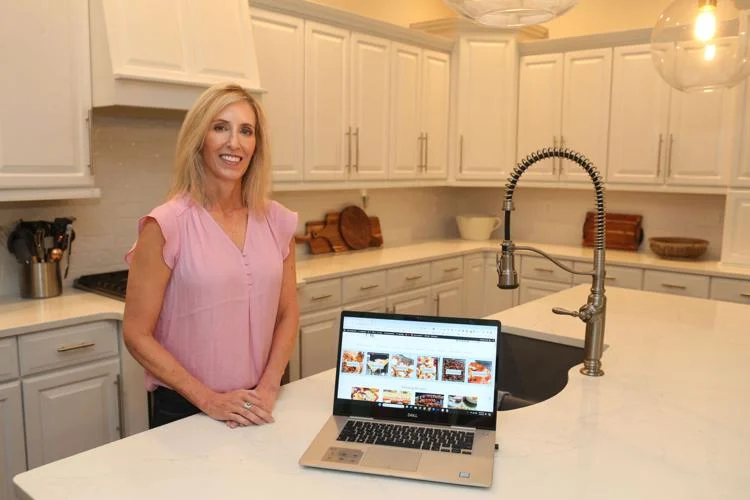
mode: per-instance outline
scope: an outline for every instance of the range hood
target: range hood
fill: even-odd
[[[254,93],[262,93],[250,19],[248,0],[90,0],[91,69],[94,107],[124,106],[186,110],[190,108],[200,93],[215,82],[234,81]]]

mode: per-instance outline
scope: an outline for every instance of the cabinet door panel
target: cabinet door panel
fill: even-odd
[[[24,433],[21,398],[21,391],[19,381],[0,385],[0,499],[14,500],[12,480],[14,476],[26,470],[26,457],[23,437]]]
[[[565,54],[563,86],[562,125],[562,144],[584,155],[606,176],[610,97],[611,89],[612,48],[570,52]],[[569,161],[563,161],[560,166],[560,180],[590,181],[590,177],[583,169]]]
[[[665,144],[669,115],[669,88],[654,69],[649,44],[629,47],[618,47],[614,49],[611,113],[607,178],[609,182],[637,183],[660,183],[665,173]]]
[[[390,142],[391,148],[389,178],[415,178],[418,174],[419,165],[421,165],[421,143],[419,137],[422,132],[420,111],[421,107],[422,83],[421,77],[422,49],[412,46],[395,43],[393,45],[391,100],[391,131]]]
[[[519,82],[517,157],[518,161],[540,148],[553,146],[558,143],[562,124],[561,120],[563,68],[563,54],[546,54],[522,57],[520,61]],[[548,159],[537,162],[524,174],[525,178],[543,181],[557,181],[557,166],[560,160]]]
[[[434,314],[438,316],[453,317],[460,317],[464,315],[463,300],[463,280],[461,279],[432,287],[433,297],[435,304],[435,310]]]
[[[421,114],[422,130],[426,135],[425,143],[424,172],[422,177],[429,178],[447,178],[448,130],[450,90],[450,77],[449,58],[447,54],[424,50],[423,55],[423,85]]]
[[[746,83],[738,87],[740,92],[744,95],[744,101],[740,109],[744,110],[741,116],[740,124],[742,132],[740,143],[741,147],[739,161],[734,163],[731,182],[731,185],[737,187],[750,187],[750,85]]]
[[[354,311],[367,312],[379,312],[383,313],[387,312],[387,300],[385,297],[381,297],[381,298],[364,301],[344,306],[346,310]]]
[[[4,76],[0,80],[0,188],[83,187],[93,185],[89,169],[88,118],[91,102],[88,12],[88,3],[76,0],[62,0],[54,2],[31,0],[22,2],[0,2],[0,65]]]
[[[672,101],[669,134],[669,153],[667,161],[667,182],[673,184],[721,185],[726,183],[732,152],[732,120],[735,88],[705,93],[684,93],[672,90]]]
[[[516,40],[477,36],[471,36],[460,39],[459,95],[458,99],[459,141],[458,178],[475,178],[490,179],[505,178],[514,164],[515,148],[514,142],[517,104],[515,75],[517,64]]]
[[[341,309],[337,309],[300,316],[300,370],[302,378],[336,367]]]
[[[750,265],[750,192],[730,190],[726,202],[724,233],[722,247],[722,263],[744,265]]]
[[[464,264],[464,301],[464,312],[467,317],[479,318],[484,316],[485,287],[484,283],[485,279],[485,259],[484,255],[480,254],[465,257]]]
[[[402,293],[389,296],[387,301],[389,310],[394,313],[425,315],[432,315],[434,310],[429,287],[408,292]]]
[[[390,78],[390,42],[384,39],[353,33],[351,42],[352,52],[352,95],[351,106],[353,134],[352,139],[352,167],[349,178],[364,180],[386,179],[387,175],[388,156]]]
[[[350,163],[349,153],[350,149],[348,99],[349,75],[349,31],[310,22],[306,22],[305,69],[305,133],[304,152],[305,162],[304,179],[312,181],[317,180],[344,180],[347,174],[347,168]]]
[[[569,288],[570,286],[566,284],[533,280],[529,279],[523,279],[520,284],[520,304],[523,304]]]
[[[272,174],[274,181],[301,181],[303,177],[303,114],[304,92],[304,21],[300,19],[259,10],[253,10],[251,17],[257,52],[259,72],[262,76],[262,85],[268,92],[261,97],[268,124],[271,141]],[[283,53],[285,57],[279,57],[278,53]]]
[[[120,363],[116,360],[110,360],[26,378],[23,383],[24,414],[29,467],[33,468],[119,439],[119,411],[117,382]]]

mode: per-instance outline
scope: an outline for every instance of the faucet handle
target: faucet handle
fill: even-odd
[[[565,309],[559,307],[555,307],[551,310],[554,314],[563,315],[567,315],[575,317],[579,317],[579,311],[573,311]]]

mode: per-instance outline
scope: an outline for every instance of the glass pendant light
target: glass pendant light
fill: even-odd
[[[703,91],[731,87],[742,81],[750,72],[750,62],[748,58],[748,24],[750,20],[750,2],[746,0],[673,0],[659,17],[652,33],[651,44],[652,59],[657,71],[670,86],[682,91]]]
[[[465,17],[482,25],[497,27],[518,27],[543,23],[565,13],[578,3],[578,0],[444,0],[445,3]]]

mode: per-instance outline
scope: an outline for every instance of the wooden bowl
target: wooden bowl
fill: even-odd
[[[656,255],[664,258],[685,259],[696,259],[702,256],[706,251],[709,244],[707,240],[693,238],[675,237],[653,237],[648,239],[650,248]]]

